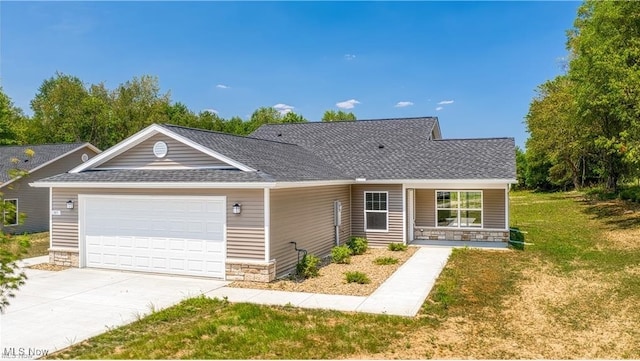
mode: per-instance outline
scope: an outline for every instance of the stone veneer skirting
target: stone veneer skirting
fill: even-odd
[[[76,249],[52,248],[49,251],[49,263],[62,266],[71,267],[79,267],[79,251]]]
[[[226,280],[238,281],[269,282],[275,279],[276,275],[276,264],[275,260],[267,263],[242,260],[227,260],[225,272],[226,274]],[[49,263],[69,267],[79,267],[79,251],[76,249],[51,248],[49,252]]]
[[[239,260],[228,260],[226,262],[226,268],[225,272],[226,276],[226,280],[239,281],[269,282],[275,279],[276,275],[276,264],[275,259],[268,263],[260,262],[255,262]]]
[[[429,228],[423,227],[415,227],[415,239],[438,240],[467,241],[484,241],[507,242],[509,241],[509,231],[493,230],[482,230],[480,229],[476,230],[462,229],[458,230]]]

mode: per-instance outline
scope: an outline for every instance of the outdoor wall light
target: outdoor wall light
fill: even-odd
[[[241,204],[237,203],[235,203],[232,208],[234,214],[240,214],[241,212]]]
[[[73,209],[74,207],[74,201],[72,200],[70,200],[66,202],[66,208],[69,209]]]

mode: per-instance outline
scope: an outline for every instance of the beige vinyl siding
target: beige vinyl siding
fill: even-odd
[[[227,196],[227,257],[232,258],[260,260],[264,260],[264,198],[262,189],[231,189],[209,190],[177,189],[77,189],[53,188],[53,209],[60,210],[62,215],[52,217],[52,238],[54,247],[78,247],[78,205],[73,209],[66,209],[66,201],[73,200],[77,205],[78,194],[121,195],[205,196]],[[242,203],[242,213],[238,215],[232,213],[233,203]]]
[[[270,258],[276,260],[276,274],[280,276],[294,270],[297,260],[297,253],[290,241],[296,241],[298,249],[306,249],[311,254],[322,256],[329,254],[331,249],[335,244],[334,209],[334,201],[339,200],[342,204],[342,225],[340,229],[340,244],[347,242],[350,234],[351,213],[350,206],[350,185],[344,185],[333,186],[275,189],[270,191],[270,205],[271,209],[270,218]]]
[[[352,200],[352,234],[355,236],[362,236],[367,238],[370,246],[384,246],[390,243],[403,243],[403,215],[404,209],[402,197],[402,185],[395,184],[389,185],[353,185],[351,194]],[[365,191],[388,191],[388,232],[366,232],[364,228],[364,195]]]
[[[117,169],[121,168],[132,169],[185,168],[220,166],[230,166],[219,160],[197,150],[174,139],[161,134],[157,134],[139,144],[123,153],[96,167],[98,169],[102,168]],[[158,141],[164,141],[167,145],[168,151],[166,156],[162,158],[157,158],[153,153],[153,146]]]
[[[429,189],[415,189],[415,226],[430,227],[435,227],[436,212],[435,207],[435,190]]]
[[[505,229],[505,189],[481,189],[483,193],[483,228],[488,229]],[[436,189],[416,189],[415,205],[416,213],[415,217],[416,221],[415,226],[435,227],[436,211],[436,203],[435,199]]]
[[[506,229],[505,220],[505,189],[485,189],[483,192],[483,228],[494,229]]]
[[[29,186],[29,183],[45,178],[66,172],[82,163],[82,154],[87,154],[91,159],[97,153],[87,147],[83,147],[50,164],[31,173],[27,177],[18,180],[8,185],[1,190],[4,199],[18,199],[18,211],[24,215],[23,223],[16,226],[9,226],[3,227],[4,231],[16,234],[19,233],[28,233],[48,231],[50,210],[49,205],[49,188],[37,188]]]

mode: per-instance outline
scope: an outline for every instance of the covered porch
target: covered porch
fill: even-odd
[[[458,243],[477,242],[504,243],[505,247],[509,239],[508,214],[509,204],[508,193],[509,189],[508,184],[492,185],[484,185],[472,188],[470,184],[465,187],[448,185],[443,184],[436,187],[405,187],[407,214],[406,235],[407,243],[419,244],[440,243]]]

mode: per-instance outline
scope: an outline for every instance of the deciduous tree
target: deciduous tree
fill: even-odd
[[[571,52],[568,75],[575,87],[574,95],[579,117],[583,125],[583,131],[591,137],[602,162],[607,189],[616,190],[620,177],[628,173],[629,165],[639,163],[640,138],[640,1],[601,1],[587,0],[579,9],[577,18],[568,37],[568,46]]]
[[[341,110],[337,111],[337,112],[333,110],[328,110],[323,114],[322,121],[322,122],[345,121],[354,121],[356,120],[356,116],[352,112],[348,112],[348,113]]]

